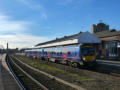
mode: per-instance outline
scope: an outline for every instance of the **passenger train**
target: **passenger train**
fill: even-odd
[[[74,67],[83,66],[92,66],[94,65],[96,61],[96,57],[97,55],[95,49],[92,45],[86,44],[82,44],[84,45],[73,45],[61,46],[51,47],[45,48],[33,49],[25,50],[25,55],[30,56],[37,58],[41,58],[42,60],[46,60],[54,62],[67,64]]]

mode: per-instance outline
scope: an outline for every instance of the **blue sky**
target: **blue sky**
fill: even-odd
[[[90,32],[91,26],[92,24],[96,24],[101,20],[107,24],[109,24],[111,29],[114,28],[118,30],[120,30],[120,22],[119,24],[120,18],[119,19],[120,13],[119,11],[120,7],[120,1],[118,0],[0,0],[0,42],[5,48],[8,41],[10,48],[14,48],[19,47],[19,48],[32,46],[38,43],[53,39],[57,37],[61,37],[65,35],[69,35],[77,33],[81,31],[83,32],[88,31]]]

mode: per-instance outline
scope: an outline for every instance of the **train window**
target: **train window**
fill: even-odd
[[[62,52],[60,52],[60,55],[62,55]]]
[[[56,54],[54,50],[53,52],[54,56]]]
[[[77,48],[75,48],[75,56],[77,56]]]
[[[47,51],[45,51],[44,54],[47,55]]]
[[[53,52],[51,52],[49,53],[53,55]]]
[[[55,54],[53,50],[53,56]]]
[[[72,55],[71,54],[70,50],[69,52],[68,50],[68,56]]]
[[[75,56],[77,56],[77,51],[75,51]]]
[[[59,55],[59,52],[57,52],[57,55]]]
[[[54,55],[54,51],[53,50],[52,55]]]

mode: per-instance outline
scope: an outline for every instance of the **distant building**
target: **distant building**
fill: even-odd
[[[109,29],[109,25],[107,25],[101,22],[102,23],[95,24],[97,25],[93,24],[91,27],[91,32],[94,33],[100,32],[103,31],[108,31]]]

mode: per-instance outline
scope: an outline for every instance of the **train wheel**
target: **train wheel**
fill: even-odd
[[[55,63],[59,63],[58,60],[55,60]]]
[[[69,60],[67,63],[68,66],[72,66],[72,64]]]
[[[48,57],[47,61],[49,62],[50,61]]]
[[[73,63],[72,65],[75,69],[76,67],[77,69],[78,65],[77,63]]]

